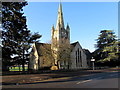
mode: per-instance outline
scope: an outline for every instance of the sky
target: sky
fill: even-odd
[[[67,23],[69,24],[70,28],[70,39],[71,43],[78,41],[81,45],[83,49],[84,48],[90,50],[92,53],[96,48],[95,49],[96,40],[99,35],[101,30],[113,30],[118,37],[118,3],[116,2],[62,2],[62,7],[64,22],[66,28]],[[58,14],[58,10],[59,2],[28,2],[28,5],[24,7],[24,15],[26,16],[27,20],[28,29],[32,31],[30,32],[40,32],[38,33],[42,35],[42,38],[40,38],[40,42],[46,43],[50,41],[51,39],[51,29],[53,24],[56,27],[57,18]]]

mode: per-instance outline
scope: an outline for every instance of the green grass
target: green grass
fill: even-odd
[[[19,71],[19,67],[17,66],[15,67],[9,67],[9,71]],[[25,71],[29,70],[28,69],[28,67],[25,67]],[[20,67],[20,71],[22,71],[22,67]]]

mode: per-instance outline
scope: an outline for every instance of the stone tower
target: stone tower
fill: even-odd
[[[62,9],[62,5],[60,2],[58,10],[58,16],[56,25],[56,29],[53,24],[52,28],[52,32],[51,30],[52,38],[51,48],[54,52],[55,64],[57,64],[58,58],[58,53],[56,52],[59,52],[60,48],[60,46],[65,44],[67,41],[68,46],[70,46],[70,29],[68,23],[65,29],[64,24],[64,22]]]

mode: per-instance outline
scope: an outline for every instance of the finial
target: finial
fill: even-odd
[[[69,24],[67,22],[67,27],[65,28],[69,29]]]
[[[52,30],[54,30],[54,25],[53,23]]]
[[[60,4],[62,1],[60,0]]]
[[[67,27],[69,27],[69,24],[67,22]]]
[[[69,23],[67,21],[67,26],[69,26]]]
[[[52,26],[54,27],[54,23]]]

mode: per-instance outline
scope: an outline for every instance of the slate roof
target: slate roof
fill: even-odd
[[[77,41],[78,42],[71,43],[71,52],[77,44],[79,44],[81,48],[82,50],[82,48],[79,42]]]
[[[43,46],[46,46],[47,45],[51,46],[51,44],[43,43],[35,43],[35,46],[39,56],[41,56],[41,48],[39,47]]]
[[[50,48],[51,46],[51,44],[44,43],[40,43],[36,42],[35,45],[37,51],[39,56],[41,56],[41,48],[39,47],[49,45]],[[71,52],[73,49],[77,44],[78,43],[80,43],[78,41],[70,44],[71,48]]]
[[[77,42],[71,43],[71,45],[75,47],[78,42],[77,40]]]

